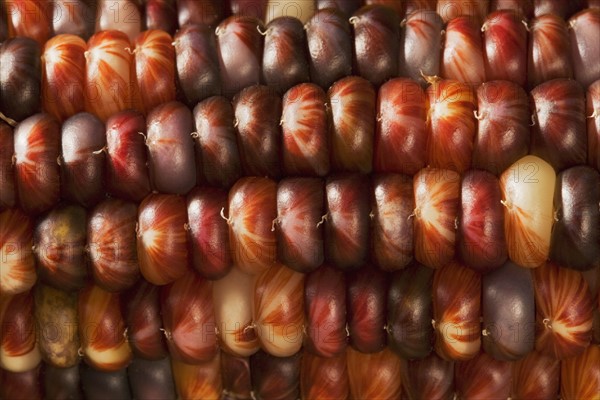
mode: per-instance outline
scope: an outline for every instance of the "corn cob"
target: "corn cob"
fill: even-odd
[[[342,347],[342,355],[333,358],[324,359],[310,353],[310,347],[305,348],[305,353],[301,362],[296,347],[298,340],[284,340],[285,347],[291,347],[295,355],[283,358],[272,357],[261,350],[251,357],[249,364],[246,364],[252,378],[249,382],[234,384],[225,379],[221,382],[221,370],[226,365],[220,366],[225,356],[218,356],[208,357],[209,359],[199,361],[201,364],[189,365],[180,360],[181,356],[176,349],[179,343],[173,337],[173,329],[165,329],[165,338],[171,349],[173,375],[179,395],[185,398],[217,398],[223,392],[225,398],[238,398],[236,393],[239,389],[246,397],[250,393],[248,385],[252,387],[254,396],[259,398],[297,398],[300,394],[300,383],[302,388],[302,394],[305,398],[319,398],[319,396],[327,396],[327,394],[338,393],[340,398],[346,398],[350,394],[352,398],[400,398],[400,381],[404,387],[403,389],[410,398],[417,398],[424,393],[430,393],[431,387],[427,388],[426,385],[419,381],[433,372],[431,368],[439,368],[442,364],[430,364],[437,357],[434,353],[422,361],[411,361],[412,363],[422,363],[424,367],[423,372],[415,376],[414,380],[401,374],[412,373],[412,367],[409,368],[407,363],[389,350],[378,351],[382,348],[377,344],[381,341],[368,336],[374,334],[376,338],[387,333],[392,346],[391,336],[399,333],[389,326],[392,319],[387,316],[387,324],[385,314],[385,306],[390,307],[391,300],[385,300],[387,289],[370,289],[370,279],[388,275],[378,269],[362,268],[348,275],[350,280],[344,290],[344,297],[347,289],[348,301],[348,325],[343,330],[348,329],[350,346],[345,350],[345,344]],[[562,359],[565,355],[551,346],[560,345],[560,334],[553,331],[553,323],[561,323],[562,319],[581,318],[583,328],[576,327],[572,329],[582,329],[585,333],[577,338],[581,343],[574,342],[572,337],[566,337],[571,346],[570,349],[574,354],[582,354],[578,357],[562,361],[563,382],[561,392],[565,398],[593,398],[595,391],[592,380],[585,378],[594,372],[595,360],[597,360],[597,345],[588,346],[591,331],[591,313],[594,306],[592,306],[592,300],[587,288],[587,284],[579,272],[574,272],[569,279],[556,279],[551,276],[565,273],[563,268],[550,263],[536,269],[533,278],[536,291],[537,316],[543,321],[536,326],[544,328],[542,335],[536,336],[536,348],[540,347],[538,350]],[[591,211],[598,203],[598,175],[595,170],[585,167],[570,167],[586,162],[586,146],[582,145],[583,150],[574,152],[573,154],[561,154],[561,152],[550,146],[542,146],[542,158],[552,165],[545,169],[550,172],[552,167],[561,172],[558,177],[557,194],[555,199],[555,207],[568,212],[563,216],[559,214],[556,226],[562,225],[563,232],[558,232],[558,239],[553,238],[548,250],[542,251],[542,265],[550,252],[550,259],[561,259],[561,264],[584,270],[594,263],[594,259],[597,259],[597,231],[595,236],[593,226],[594,221],[597,221],[597,212],[593,211],[590,221],[592,221],[592,230],[579,235],[583,239],[589,239],[589,234],[596,238],[596,241],[593,240],[580,246],[580,249],[591,253],[585,256],[581,255],[573,256],[568,251],[561,256],[559,241],[568,236],[577,238],[577,232],[564,232],[564,229],[569,227],[567,221],[576,221],[579,218],[577,211],[571,216],[568,211],[573,211],[575,208],[569,199],[578,198],[576,195],[573,198],[571,193],[591,193],[591,200],[584,201],[581,206],[578,205],[576,208]],[[511,364],[504,360],[504,355],[501,355],[494,348],[498,344],[494,332],[485,320],[486,319],[486,309],[484,306],[483,310],[484,323],[482,337],[485,353],[472,353],[467,358],[471,358],[469,361],[458,361],[455,364],[452,361],[442,361],[444,372],[435,376],[441,376],[442,384],[435,387],[433,390],[441,390],[435,393],[446,393],[447,396],[450,396],[455,392],[458,396],[467,398],[475,395],[490,397],[497,395],[506,397],[508,395],[518,396],[527,389],[527,384],[534,386],[540,385],[540,381],[528,382],[525,377],[530,375],[518,372],[516,363],[514,368]],[[281,314],[282,310],[289,310],[289,306],[283,306],[282,302],[291,301],[297,309],[299,305],[298,295],[295,294],[296,297],[290,297],[290,294],[299,292],[295,289],[291,291],[277,289],[279,282],[301,282],[305,279],[301,275],[279,265],[268,267],[275,260],[285,257],[281,253],[280,237],[275,235],[264,248],[278,248],[274,253],[267,255],[266,266],[261,261],[258,265],[259,270],[264,269],[259,278],[263,280],[264,284],[257,284],[255,290],[251,281],[246,284],[244,291],[246,294],[241,297],[246,299],[253,297],[253,290],[256,291],[253,302],[256,308],[257,301],[261,307],[258,310],[248,310],[245,315],[251,316],[241,333],[248,336],[249,342],[254,344],[250,351],[252,353],[258,348],[257,342],[267,351],[276,355],[285,355],[278,352],[277,347],[273,347],[273,338],[290,339],[286,335],[290,332],[280,331],[276,337],[271,334],[278,325],[283,325],[283,328],[294,327],[296,339],[298,339],[297,331],[305,324],[297,320],[286,325],[288,317],[291,315]],[[135,381],[135,366],[144,365],[136,359],[128,369],[130,384],[127,382],[127,376],[123,370],[115,372],[99,372],[85,365],[81,368],[81,380],[86,398],[126,397],[132,394],[136,396],[149,397],[151,396],[142,395],[141,392],[147,389],[148,386]],[[414,254],[418,261],[427,261],[429,266],[440,266],[440,269],[433,274],[438,281],[431,290],[434,290],[434,297],[428,301],[432,301],[434,307],[442,305],[440,312],[447,312],[449,307],[444,307],[443,298],[448,293],[462,293],[463,288],[447,289],[440,286],[442,282],[448,284],[460,274],[458,272],[449,272],[449,279],[444,279],[442,274],[459,269],[471,271],[461,264],[465,262],[464,256],[461,256],[461,261],[453,261],[450,265],[447,261],[455,257],[455,250],[451,249],[452,255],[444,255],[445,251],[437,252],[434,257],[445,257],[447,260],[429,260],[426,256]],[[26,372],[18,373],[2,371],[2,380],[12,385],[6,390],[13,390],[19,387],[19,384],[25,383],[25,385],[21,388],[29,390],[28,392],[22,392],[31,399],[39,395],[37,385],[25,382],[35,382],[36,376],[39,374],[39,368],[34,368]],[[346,261],[351,263],[344,266],[344,255],[340,252],[325,251],[325,257],[337,266],[353,269],[364,264],[368,258],[368,251],[365,253],[365,248],[368,247],[368,236],[377,237],[374,230],[370,234],[368,225],[358,231],[359,245],[357,251],[359,252],[359,258],[365,262],[352,265],[352,260]],[[348,217],[342,207],[337,224],[332,216],[335,215],[335,197],[329,201],[329,196],[326,196],[327,216],[335,221],[323,220],[326,248],[332,240],[327,238],[335,237],[336,233],[331,231],[331,225],[339,225],[339,235],[345,235],[353,229],[348,229],[346,224]],[[467,178],[471,178],[471,181],[477,182],[470,174],[476,174],[475,170],[469,170],[469,165],[474,165],[469,160],[464,167],[456,167],[456,164],[452,158],[441,158],[440,164],[451,169],[458,169],[460,172],[464,172],[463,176],[456,179],[449,179],[457,199],[464,197],[465,189],[465,181],[469,182]],[[369,187],[369,181],[355,175],[353,176],[334,175],[326,179],[325,192],[330,195],[326,188],[331,188],[331,192],[346,193],[349,189],[338,190],[339,187],[356,189],[359,184],[351,182],[363,182]],[[382,158],[375,155],[369,155],[369,151],[363,148],[359,149],[368,156],[366,160],[370,161],[347,159],[346,162],[337,161],[331,169],[338,173],[342,171],[361,171],[360,168],[366,165],[367,170],[361,172],[369,172],[371,169],[375,169],[375,164],[368,159],[371,157],[375,162]],[[559,304],[563,302],[553,295],[538,294],[539,292],[544,293],[543,290],[549,290],[550,293],[561,293],[563,290],[553,285],[558,285],[562,288],[577,287],[581,289],[573,290],[581,295],[577,299],[574,297],[564,301],[565,304],[577,305],[577,311],[568,310],[566,316],[560,314],[561,311]],[[507,170],[511,163],[495,172],[498,175],[502,174],[502,188],[509,188],[511,179],[522,176],[523,173],[527,173],[527,166],[531,166],[531,163],[523,162]],[[351,212],[363,221],[361,224],[364,224],[365,217],[369,212],[369,194],[364,195],[350,191],[348,198],[353,200],[357,198],[359,207],[351,207]],[[517,294],[510,297],[515,302],[513,306],[528,309],[530,317],[533,304],[531,287],[527,289],[517,289]],[[336,122],[333,118],[333,137],[341,137],[341,144],[337,146],[332,146],[332,159],[337,151],[341,157],[346,149],[343,141],[344,130],[343,123],[346,122],[343,118]],[[426,197],[418,198],[415,193],[415,199],[419,199],[424,201],[415,201],[415,215],[411,217],[418,219],[417,210],[422,211],[426,203],[438,200],[430,192],[430,187],[426,185],[422,195]],[[101,278],[94,276],[96,283],[92,285],[88,284],[80,296],[83,303],[79,310],[85,309],[85,306],[87,306],[86,293],[104,293],[96,284],[112,285],[106,282],[102,282]],[[160,376],[166,376],[165,385],[159,387],[165,389],[162,399],[174,394],[171,383],[168,363],[159,368]],[[447,179],[449,174],[453,176],[450,170],[440,173],[419,171],[421,168],[416,169],[417,176],[411,179],[415,181],[415,192],[417,192],[418,184],[423,184],[422,175],[432,175],[439,179],[441,177]],[[582,124],[580,121],[586,116],[582,113],[583,108],[579,105],[576,112],[578,121],[569,126],[574,126],[575,140],[582,142],[581,136]],[[280,221],[282,212],[284,215],[286,210],[275,207],[275,218],[270,219],[273,227],[278,235],[283,228],[282,221]],[[369,300],[367,304],[379,304],[374,306],[374,311],[368,310],[364,316],[360,308],[365,302],[358,300],[354,302],[352,300],[354,291],[356,290],[356,295],[365,296]],[[89,306],[112,315],[119,315],[118,307],[110,306],[105,309],[100,301],[93,301]],[[489,316],[489,323],[495,327],[501,326],[502,323],[509,324],[514,316]],[[319,379],[311,379],[311,376],[319,377],[321,373],[335,374],[339,383],[337,386],[332,386],[331,382],[320,382]],[[261,310],[262,307],[273,309],[273,305],[282,304],[282,309],[278,311],[276,306],[273,310],[280,313],[277,316],[263,320]],[[237,285],[244,280],[239,275],[234,279],[217,281],[224,283],[222,293],[229,293],[230,284]],[[285,179],[279,183],[274,197],[272,188],[268,203],[268,207],[272,209],[275,197],[279,201],[279,191],[288,180]],[[535,208],[538,205],[544,203],[546,206],[550,203],[541,199],[535,200],[533,195],[527,196],[526,206]],[[162,300],[163,306],[169,299],[168,293],[171,286],[188,284],[185,276],[171,285],[165,286],[164,291],[167,300]],[[458,212],[442,213],[445,221],[449,224],[452,222],[454,213],[461,223],[464,223],[465,215],[459,216]],[[549,380],[557,381],[558,369],[556,368],[556,361],[550,369],[540,368],[551,377]],[[62,179],[61,191],[63,198],[81,203],[89,207],[83,200],[69,197],[68,194],[65,194],[65,179]],[[515,279],[514,273],[503,272],[506,267],[511,265],[510,263],[500,269],[495,269],[503,279]],[[471,302],[478,298],[481,290],[475,290],[470,285],[469,290],[473,292],[472,294],[465,293],[465,299],[470,299]],[[436,347],[445,343],[450,337],[442,333],[435,338]],[[375,256],[370,257],[384,269],[397,269],[386,262],[382,262]],[[551,137],[549,126],[540,126],[538,135]],[[236,129],[237,136],[250,136],[256,133],[251,130]],[[587,148],[591,166],[594,159],[593,147],[589,147],[593,140],[589,140]],[[482,315],[479,306],[468,306],[469,312],[474,315]],[[426,152],[425,161],[421,161],[425,165],[425,163],[430,163],[436,152]],[[517,379],[513,379],[513,388],[510,388],[511,377],[525,378],[525,384],[514,383]],[[544,356],[534,352],[528,354],[527,360],[531,358],[536,361]],[[383,200],[379,205],[381,208],[391,207],[392,200]],[[435,318],[434,327],[444,326],[442,316]],[[448,354],[447,352],[437,350],[443,356],[452,360],[461,359]],[[555,395],[559,387],[542,388],[547,389],[550,396]],[[46,380],[46,394],[50,397],[48,390],[55,390],[55,387]],[[429,138],[439,133],[437,130],[424,130]],[[117,339],[123,328],[114,328],[111,332]],[[6,391],[4,394],[7,398],[19,398],[14,392]],[[365,102],[366,106],[375,109],[374,95],[370,101]],[[524,274],[526,270],[513,264],[512,266],[519,274]],[[147,372],[153,367],[148,364],[141,368],[142,374]],[[248,162],[242,169],[247,174],[253,172],[249,170],[251,167]],[[582,183],[587,187],[571,189],[570,185]],[[491,186],[498,193],[497,187],[500,186],[493,178]],[[263,300],[264,293],[269,293],[269,295],[276,300]],[[242,215],[248,215],[248,209],[240,208],[239,213]],[[29,334],[24,343],[31,343],[31,329],[28,329]],[[37,350],[32,348],[31,352],[25,356],[31,359]],[[533,165],[545,165],[538,159],[527,159],[536,162]],[[103,321],[113,328],[113,324],[107,316]],[[326,298],[331,292],[330,289],[325,289],[322,296]],[[375,353],[371,355],[362,353],[356,350],[374,351]],[[462,326],[464,320],[459,317],[455,326]],[[90,326],[90,324],[82,323],[87,316],[80,317],[80,322],[83,326]],[[565,166],[556,163],[565,162],[561,155],[568,156]],[[510,354],[509,359],[520,358],[523,354],[516,355]],[[555,301],[555,304],[541,306],[545,301]],[[116,384],[107,388],[103,382],[114,382]],[[342,108],[341,115],[346,115],[351,110]],[[522,187],[516,187],[512,193],[521,193]],[[255,258],[251,262],[249,268],[257,267]],[[221,307],[222,312],[228,313],[231,307]],[[457,234],[457,238],[453,240],[460,242],[464,235]],[[591,280],[595,278],[594,271],[597,277],[597,268],[591,272]],[[123,346],[125,337],[120,337],[118,345]],[[85,357],[88,363],[95,362],[89,355]],[[227,221],[230,225],[234,220],[230,213]],[[485,374],[486,369],[495,371],[490,376]],[[233,236],[245,235],[247,232],[241,231]],[[514,251],[510,255],[510,244],[509,245],[509,256],[517,258]],[[361,318],[365,318],[366,325],[360,325]],[[7,318],[9,325],[15,319],[13,317]],[[365,129],[371,132],[375,130],[367,125]],[[469,272],[471,276],[474,276],[477,282],[477,273]],[[456,378],[453,377],[454,365],[456,365]],[[520,157],[514,154],[511,156],[517,161]],[[483,292],[485,296],[486,283],[483,282]],[[270,275],[283,276],[277,280]],[[533,104],[536,105],[546,99],[544,94],[541,101]],[[207,295],[207,290],[202,290],[200,294]],[[394,276],[409,269],[395,272]],[[273,322],[265,325],[265,321],[270,319]],[[63,171],[69,167],[60,167],[64,177]],[[246,372],[239,373],[241,377],[246,376]],[[267,122],[267,126],[273,125],[273,121]],[[453,181],[459,181],[458,189]],[[123,359],[124,362],[129,362],[128,356]],[[246,184],[251,181],[247,177],[244,183]],[[503,194],[510,194],[511,191],[505,190]],[[330,100],[335,91],[330,91]],[[326,278],[315,278],[317,282]],[[258,335],[252,339],[253,331]],[[314,273],[320,272],[323,267],[319,268]],[[543,318],[544,316],[552,315],[552,318]],[[545,186],[550,180],[544,179]],[[377,321],[375,325],[370,325],[370,322]],[[476,330],[475,337],[481,336]],[[69,230],[73,224],[67,223]],[[582,98],[581,94],[572,97]],[[240,259],[235,260],[237,265],[240,263]],[[342,335],[344,344],[347,338]],[[337,134],[334,130],[342,128]],[[569,160],[568,157],[574,157],[574,161]],[[482,152],[487,149],[482,145]],[[92,200],[92,205],[99,200]],[[306,265],[301,265],[296,268],[306,267]],[[553,344],[550,345],[546,344],[548,340]],[[460,161],[463,161],[464,157],[459,157]],[[509,200],[507,195],[503,201]],[[20,197],[16,204],[20,205]],[[292,263],[284,263],[289,267]],[[187,281],[191,275],[187,273]],[[196,277],[205,282],[204,278]],[[552,84],[559,86],[560,82]],[[530,254],[533,249],[527,249]],[[117,288],[113,290],[122,290],[123,288]],[[492,338],[486,343],[486,338]],[[456,344],[450,341],[450,346]],[[312,365],[313,370],[307,369]],[[440,294],[435,295],[437,289]],[[319,324],[312,324],[318,328]],[[415,357],[419,359],[425,355]],[[593,127],[594,118],[591,118]],[[131,223],[129,221],[128,226],[131,228]],[[352,289],[358,286],[361,289]],[[152,231],[153,227],[149,226],[149,229]],[[95,245],[93,241],[88,244]],[[360,340],[367,341],[362,344]],[[54,375],[60,377],[64,374]],[[593,97],[588,97],[593,102]],[[339,298],[334,300],[339,303]],[[493,354],[495,359],[488,354]],[[63,126],[63,138],[65,135]],[[386,187],[383,183],[380,187]],[[395,185],[389,185],[392,189]],[[463,207],[469,205],[463,203]],[[186,212],[189,215],[189,207]],[[372,218],[378,218],[374,214]],[[238,217],[238,221],[244,221]],[[184,241],[190,241],[187,237]],[[438,245],[435,249],[437,250],[440,248]],[[378,287],[381,287],[381,279]],[[36,295],[36,301],[40,295]],[[3,313],[3,325],[4,325],[4,313]],[[182,225],[177,223],[173,226]],[[267,116],[272,118],[273,114]],[[123,285],[122,281],[117,283]],[[100,295],[106,297],[108,294]],[[519,148],[518,144],[513,145]],[[378,187],[373,183],[374,188]],[[234,230],[229,226],[230,231]],[[149,243],[152,244],[152,240],[149,240]],[[583,264],[576,264],[581,261]],[[572,285],[571,282],[578,282]],[[521,342],[526,343],[527,339]],[[368,346],[375,346],[369,349]],[[64,154],[64,144],[63,144],[63,154]],[[385,170],[380,172],[390,172]],[[265,184],[268,180],[263,180]],[[39,243],[39,239],[34,242]],[[521,262],[521,264],[526,264],[526,262]],[[234,272],[238,267],[234,267]],[[229,301],[229,299],[224,299],[224,301]],[[346,303],[346,299],[341,302]],[[185,330],[181,332],[185,335]],[[85,334],[80,334],[82,338]],[[490,345],[486,348],[485,344]],[[552,196],[552,190],[549,191]],[[293,240],[290,241],[293,246]],[[31,272],[28,277],[31,278]],[[422,341],[416,340],[422,344]],[[373,179],[378,178],[376,175]],[[378,194],[375,192],[374,197]],[[163,322],[166,327],[167,323]],[[569,147],[567,151],[572,149]],[[240,149],[240,153],[244,150]],[[480,180],[488,182],[488,180]],[[281,195],[285,195],[285,191]],[[281,201],[285,205],[285,201]],[[510,214],[506,218],[510,218]],[[300,289],[300,293],[304,292]],[[594,136],[589,136],[594,139]],[[153,182],[152,185],[157,185]],[[456,254],[459,254],[457,249]],[[494,304],[492,299],[491,304]],[[419,268],[426,268],[426,267],[419,267]],[[120,271],[120,272],[127,272],[127,271]]]

